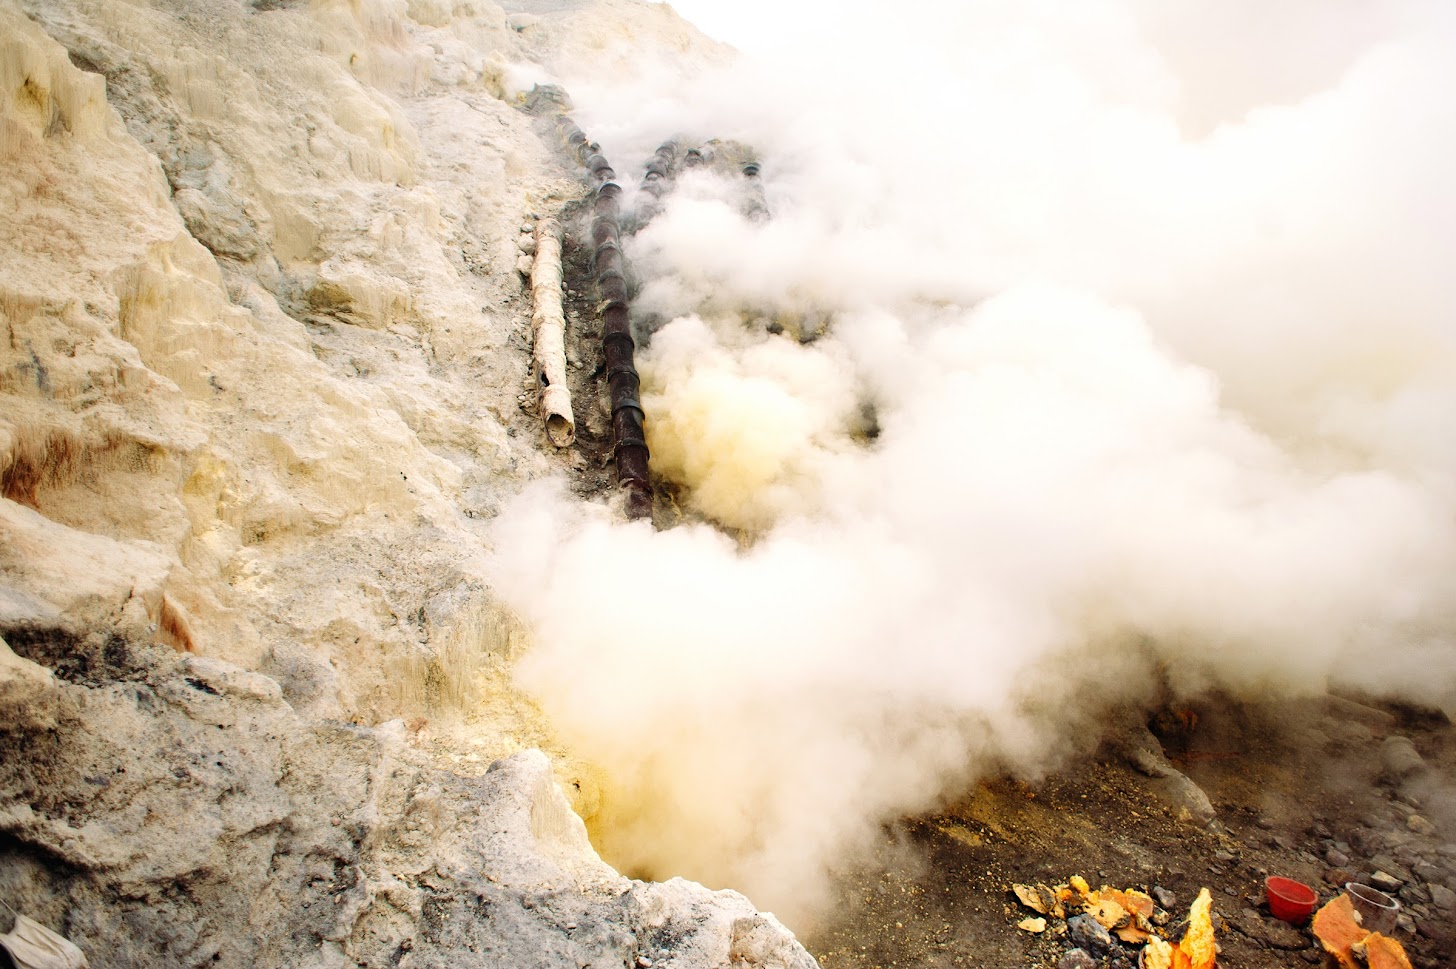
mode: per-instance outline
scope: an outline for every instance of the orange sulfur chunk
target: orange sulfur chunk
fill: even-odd
[[[1341,969],[1360,969],[1351,952],[1352,945],[1365,939],[1369,934],[1359,923],[1350,898],[1346,894],[1341,894],[1321,908],[1316,914],[1311,926],[1313,933],[1327,953],[1333,957]]]
[[[1213,969],[1216,962],[1217,952],[1210,912],[1212,899],[1208,888],[1203,888],[1190,908],[1188,929],[1183,939],[1173,951],[1171,965],[1172,969]]]
[[[1375,932],[1365,938],[1364,943],[1369,969],[1413,969],[1401,943],[1393,939]]]

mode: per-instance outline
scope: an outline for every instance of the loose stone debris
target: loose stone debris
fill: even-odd
[[[1322,965],[1327,955],[1308,927],[1279,920],[1267,905],[1265,882],[1274,873],[1313,887],[1320,907],[1352,882],[1370,885],[1377,870],[1402,880],[1395,926],[1381,933],[1401,942],[1414,969],[1448,969],[1456,944],[1456,849],[1451,843],[1456,727],[1440,715],[1362,697],[1329,697],[1261,706],[1201,702],[1196,707],[1196,730],[1183,717],[1153,724],[1155,735],[1142,732],[1147,720],[1129,718],[1131,739],[1113,738],[1091,759],[1036,783],[1010,778],[987,782],[945,810],[889,828],[874,864],[845,877],[844,913],[807,941],[826,969],[1005,966],[1023,969],[1088,966],[1113,969],[1164,963],[1115,937],[1111,954],[1086,953],[1067,937],[1067,919],[1085,913],[1075,910],[1044,916],[1036,909],[1055,905],[1053,886],[1078,870],[1092,883],[1144,889],[1166,922],[1154,935],[1178,945],[1181,921],[1202,886],[1210,890],[1219,967],[1283,969]],[[1164,796],[1165,777],[1144,769],[1162,759],[1204,791],[1218,813],[1210,822],[1183,816],[1182,805]],[[1383,748],[1405,752],[1409,780],[1392,776]],[[1047,918],[1047,931],[1033,934],[1015,927],[1027,915]],[[1424,833],[1408,822],[1414,815],[1430,821],[1436,834]],[[1028,904],[1011,887],[1033,900],[1044,882],[1047,900]]]
[[[1073,874],[1065,885],[1013,884],[1012,891],[1022,906],[1062,924],[1053,926],[1053,934],[1066,936],[1071,948],[1058,963],[1095,965],[1097,958],[1119,955],[1122,946],[1141,947],[1137,962],[1142,969],[1212,969],[1217,953],[1211,916],[1212,894],[1204,887],[1192,905],[1176,947],[1156,933],[1172,921],[1171,915],[1155,903],[1154,894],[1172,903],[1173,895],[1154,885],[1151,892],[1133,888],[1122,890],[1105,885],[1094,891],[1084,877]],[[1047,918],[1026,918],[1017,924],[1018,929],[1040,933],[1047,930]]]
[[[1106,886],[1093,890],[1084,878],[1073,874],[1065,884],[1014,884],[1010,889],[1022,906],[1039,914],[1016,923],[1021,931],[1065,937],[1069,946],[1056,963],[1060,969],[1097,966],[1101,960],[1120,966],[1130,956],[1123,947],[1140,947],[1135,964],[1141,969],[1214,969],[1218,952],[1212,916],[1212,895],[1206,887],[1199,892],[1186,918],[1174,928],[1182,931],[1175,945],[1166,927],[1174,920],[1158,902],[1174,902],[1173,894],[1156,885],[1147,891]],[[1413,969],[1400,941],[1366,928],[1349,895],[1342,893],[1324,906],[1313,919],[1310,930],[1337,969]],[[1275,948],[1293,950],[1305,947],[1305,934],[1281,922],[1269,931],[1287,936],[1268,939]]]

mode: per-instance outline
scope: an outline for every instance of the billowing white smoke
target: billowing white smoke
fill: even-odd
[[[734,535],[704,523],[659,533],[543,491],[527,495],[500,521],[500,590],[533,626],[536,647],[518,671],[571,745],[610,778],[601,836],[617,863],[739,888],[790,918],[808,918],[824,901],[824,875],[899,813],[924,809],[987,769],[1038,770],[1095,735],[1101,710],[1165,690],[1317,691],[1333,681],[1456,707],[1456,427],[1456,222],[1453,21],[1444,3],[1280,3],[1201,3],[1107,2],[1074,4],[1009,2],[874,9],[785,60],[747,63],[731,73],[613,87],[601,79],[567,78],[582,122],[626,173],[669,135],[736,138],[761,152],[772,221],[744,221],[721,180],[684,177],[666,212],[636,238],[630,256],[649,284],[640,303],[668,320],[641,358],[655,468],[683,484],[687,503]],[[812,321],[828,316],[828,333],[810,344],[766,332],[756,319]]]

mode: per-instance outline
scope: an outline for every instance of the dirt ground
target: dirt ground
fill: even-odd
[[[1355,699],[1330,698],[1254,706],[1212,700],[1153,720],[1163,758],[1205,791],[1217,815],[1205,823],[1183,812],[1168,783],[1135,768],[1127,740],[1108,744],[1098,756],[1033,785],[1006,779],[985,784],[939,814],[905,820],[887,831],[876,863],[843,875],[838,915],[805,942],[826,969],[886,967],[1052,967],[1070,946],[1057,919],[1041,936],[1018,930],[1017,922],[1030,915],[1009,890],[1015,882],[1057,884],[1079,873],[1095,887],[1162,889],[1174,893],[1169,929],[1173,931],[1202,886],[1211,889],[1220,966],[1260,969],[1320,964],[1323,956],[1311,935],[1270,917],[1264,904],[1264,878],[1280,874],[1316,887],[1323,905],[1349,880],[1367,881],[1378,868],[1402,882],[1397,894],[1406,917],[1395,933],[1419,969],[1451,965],[1456,943],[1452,930],[1456,863],[1456,731],[1441,714]],[[1136,966],[1138,949],[1116,943],[1100,966]],[[1408,737],[1422,758],[1412,759],[1409,744],[1389,738]]]

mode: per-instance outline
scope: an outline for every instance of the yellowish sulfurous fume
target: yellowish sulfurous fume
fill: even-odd
[[[655,472],[677,485],[692,523],[664,531],[617,523],[546,490],[526,492],[498,522],[496,582],[536,638],[517,672],[573,748],[610,778],[597,827],[613,860],[656,875],[676,873],[738,888],[790,919],[811,917],[823,902],[826,873],[869,841],[885,819],[929,807],[988,769],[1041,772],[1111,703],[1215,687],[1244,694],[1316,692],[1343,681],[1456,709],[1456,670],[1448,659],[1456,589],[1456,451],[1446,417],[1456,409],[1456,292],[1445,264],[1456,247],[1456,123],[1440,94],[1456,84],[1448,51],[1456,26],[1444,4],[1410,0],[1376,14],[1311,2],[1281,7],[1277,48],[1247,52],[1223,5],[1101,0],[1070,15],[1058,3],[865,6],[829,25],[825,43],[680,80],[564,76],[580,119],[624,165],[650,157],[666,131],[734,139],[757,149],[771,219],[744,219],[732,184],[709,172],[686,172],[627,252],[643,284],[634,305],[659,323],[641,359]],[[832,321],[820,334],[774,333],[752,321],[797,313]],[[1208,83],[1223,69],[1238,72],[1238,92]]]

